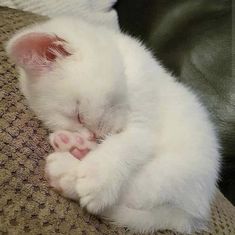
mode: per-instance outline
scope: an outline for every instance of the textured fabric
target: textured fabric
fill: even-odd
[[[47,139],[48,135],[48,131],[28,108],[23,97],[18,89],[17,78],[17,74],[15,68],[7,59],[3,46],[12,33],[18,29],[35,21],[41,20],[43,18],[32,14],[5,8],[0,8],[0,234],[19,235],[29,234],[36,235],[42,234],[45,235],[62,234],[69,235],[92,235],[133,234],[122,228],[118,228],[102,220],[89,215],[80,208],[79,204],[63,198],[49,188],[44,176],[44,158],[52,151]],[[212,219],[210,223],[210,232],[204,232],[203,235],[235,235],[235,208],[218,192],[213,206]],[[179,234],[169,231],[155,233],[158,235],[174,235]]]

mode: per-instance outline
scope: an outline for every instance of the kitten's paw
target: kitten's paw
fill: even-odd
[[[94,137],[91,133],[86,132],[82,133],[73,132],[65,131],[58,131],[53,133],[52,133],[49,138],[51,144],[55,151],[66,152],[71,152],[72,155],[79,159],[83,158],[88,152],[96,147],[96,145]]]
[[[80,205],[85,208],[91,213],[96,214],[102,211],[105,207],[112,205],[116,201],[118,194],[116,189],[118,188],[118,183],[114,182],[112,178],[116,178],[113,173],[111,169],[110,170],[101,155],[99,161],[93,161],[95,156],[89,156],[89,160],[86,158],[80,162],[78,173],[78,178],[76,186],[76,190],[79,196],[80,200]]]
[[[67,152],[56,152],[49,155],[46,160],[45,173],[45,175],[48,181],[50,186],[52,187],[62,195],[68,198],[75,199],[73,200],[78,200],[78,195],[75,188],[77,177],[77,170],[80,162],[69,153]]]
[[[67,131],[58,131],[51,134],[50,133],[49,140],[51,145],[54,149],[56,151],[69,151],[69,150],[72,146],[72,145],[70,137],[72,136],[72,133]]]

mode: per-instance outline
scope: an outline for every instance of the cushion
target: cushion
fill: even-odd
[[[48,131],[27,106],[24,98],[20,92],[18,86],[17,77],[18,75],[13,64],[7,58],[4,48],[4,44],[14,32],[22,27],[34,22],[45,19],[43,17],[26,12],[0,7],[0,167],[0,234],[30,234],[37,235],[41,234],[45,235],[60,234],[72,235],[113,234],[133,234],[124,228],[119,228],[105,221],[90,215],[80,208],[79,204],[62,197],[52,190],[48,185],[44,175],[44,170],[45,158],[49,153],[53,151],[48,142]],[[235,234],[235,209],[227,199],[218,191],[216,198],[213,204],[212,217],[210,224],[210,232],[204,232],[203,235],[213,235],[218,234],[222,235]],[[179,234],[171,231],[161,231],[154,234],[159,235]]]

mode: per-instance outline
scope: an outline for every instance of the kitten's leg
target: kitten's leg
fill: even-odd
[[[135,209],[127,207],[123,205],[118,205],[111,208],[103,212],[102,215],[120,226],[127,227],[134,232],[140,232],[151,233],[157,230],[163,230],[170,229],[174,231],[180,232],[184,234],[189,234],[196,231],[206,230],[205,223],[201,220],[194,217],[183,210],[171,205],[165,204],[157,207],[151,210],[145,209]]]
[[[56,150],[54,151],[65,152],[69,152],[73,154],[76,158],[80,159],[84,157],[90,150],[95,149],[97,145],[95,141],[94,135],[90,132],[86,132],[82,133],[65,131],[57,131],[51,134],[50,134],[49,138],[51,146]]]
[[[96,150],[91,152],[79,163],[78,176],[76,187],[80,200],[81,205],[86,207],[89,212],[94,213],[98,213],[108,206],[112,205],[118,199],[121,187],[128,179],[133,172],[144,165],[148,160],[154,156],[154,151],[153,137],[151,132],[140,128],[132,128],[119,134],[109,137],[101,144],[100,144]]]
[[[77,171],[80,161],[68,152],[54,152],[47,157],[46,162],[45,171],[45,175],[48,181],[50,186],[52,187],[62,195],[68,198],[76,200],[79,198],[77,193],[76,188]]]
[[[197,156],[205,156],[205,154],[198,151],[197,155],[192,152],[185,152],[177,150],[181,153],[180,154],[167,152],[161,154],[147,165],[145,167],[142,171],[138,172],[129,184],[123,196],[123,203],[129,207],[135,209],[146,209],[151,210],[159,205],[172,203],[192,215],[200,217],[207,217],[209,211],[210,201],[215,191],[215,181],[216,167],[212,170],[207,169],[207,172],[204,167],[207,165],[211,165],[215,164],[210,160],[205,159],[201,160],[197,160]],[[187,162],[185,162],[186,157],[192,160]],[[185,154],[185,158],[181,157]]]
[[[51,154],[47,157],[46,164],[45,173],[50,185],[64,196],[73,199],[78,200],[78,195],[76,191],[76,184],[79,161],[91,150],[93,150],[97,147],[97,143],[95,141],[95,136],[91,132],[87,131],[78,132],[60,131],[56,131],[50,135],[49,139],[52,146],[56,152]]]
[[[88,211],[92,213],[99,213],[104,208],[113,204],[118,199],[121,187],[134,171],[145,164],[148,160],[154,156],[154,136],[151,131],[141,128],[128,128],[127,130],[119,134],[108,137],[103,143],[99,144],[94,151],[90,151],[81,162],[68,153],[61,153],[60,157],[55,154],[49,155],[46,165],[46,171],[49,176],[50,181],[57,182],[52,185],[63,192],[62,194],[71,198],[78,197],[80,198],[80,204],[88,209]],[[74,160],[77,160],[76,164],[73,165]],[[67,182],[71,183],[69,189]],[[70,193],[71,189],[75,190]]]

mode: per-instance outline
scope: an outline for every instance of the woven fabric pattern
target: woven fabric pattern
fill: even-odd
[[[0,8],[0,234],[19,235],[28,234],[37,235],[41,234],[46,235],[60,234],[71,235],[94,235],[98,234],[107,235],[133,234],[122,228],[118,228],[102,220],[88,214],[79,207],[79,204],[65,199],[49,188],[44,176],[44,159],[52,150],[48,142],[48,131],[29,109],[26,104],[25,100],[19,90],[17,80],[17,72],[6,56],[4,49],[4,44],[13,33],[20,28],[36,21],[43,20],[43,17],[20,11],[6,8]],[[235,208],[218,192],[212,211],[212,219],[210,225],[210,232],[204,232],[203,235],[235,235]],[[178,233],[167,231],[157,232],[156,235],[178,235]]]

